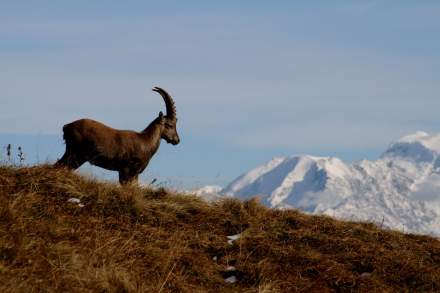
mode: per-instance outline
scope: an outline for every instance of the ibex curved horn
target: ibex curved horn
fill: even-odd
[[[155,87],[151,90],[158,92],[161,95],[164,100],[166,107],[167,114],[166,112],[166,114],[168,117],[173,119],[176,118],[176,109],[175,104],[171,96],[163,89],[159,87]]]

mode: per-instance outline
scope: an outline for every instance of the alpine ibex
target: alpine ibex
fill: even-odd
[[[163,139],[168,143],[177,145],[180,140],[176,128],[177,121],[175,104],[171,96],[164,89],[155,86],[152,90],[157,92],[163,97],[166,107],[166,115],[164,116],[162,112],[141,132],[114,129],[94,120],[88,119],[80,119],[68,124],[64,125],[63,130],[66,147],[64,155],[56,162],[55,166],[63,166],[74,170],[78,168],[86,162],[102,168],[119,172],[119,181],[122,185],[132,181],[137,181],[138,176],[147,166],[150,160],[159,148],[160,140]]]

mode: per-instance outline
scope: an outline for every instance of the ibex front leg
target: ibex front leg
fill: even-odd
[[[128,168],[123,168],[125,169],[119,170],[119,181],[121,185],[125,185],[130,183],[135,182],[137,183],[138,179],[138,173],[133,171]]]

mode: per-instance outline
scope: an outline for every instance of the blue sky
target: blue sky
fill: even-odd
[[[62,154],[61,128],[63,124],[82,117],[94,118],[117,128],[142,130],[164,107],[163,101],[150,89],[158,84],[168,90],[176,99],[182,143],[178,147],[163,146],[144,176],[166,178],[191,184],[226,183],[242,172],[275,156],[302,153],[338,156],[348,160],[377,157],[393,139],[418,130],[440,132],[440,2],[436,1],[371,1],[79,1],[0,1],[0,145],[12,141],[37,149],[31,137],[50,140],[41,147],[39,157],[54,159]],[[35,151],[29,151],[29,157],[36,157]]]

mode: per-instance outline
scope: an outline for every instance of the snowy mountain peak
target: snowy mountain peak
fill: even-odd
[[[412,160],[418,163],[431,163],[435,161],[439,156],[440,152],[440,134],[435,134],[431,135],[425,132],[420,131],[413,134],[405,136],[400,139],[396,142],[392,144],[384,154],[382,158],[400,158],[408,160]]]
[[[333,181],[343,181],[345,177],[351,174],[350,168],[338,158],[330,157],[320,157],[305,155],[296,156],[281,158],[276,158],[261,166],[257,167],[242,175],[226,187],[221,193],[238,196],[245,198],[257,195],[263,195],[265,203],[271,206],[279,206],[294,205],[301,198],[299,195],[309,192],[318,192],[322,191],[328,186],[336,186]]]
[[[398,140],[399,143],[407,143],[409,144],[414,143],[418,143],[422,145],[426,148],[438,154],[440,154],[440,133],[438,134],[433,134],[431,135],[425,132],[419,131],[414,134],[409,135],[405,136]]]
[[[244,174],[235,180],[227,187],[224,190],[225,193],[235,194],[237,191],[241,190],[245,187],[250,185],[255,184],[255,181],[281,164],[286,158],[282,157],[275,157],[267,163],[261,166],[259,166]]]
[[[440,134],[429,134],[422,131],[401,138],[390,146],[380,159],[373,161],[364,160],[358,163],[348,164],[337,158],[302,155],[275,158],[265,164],[255,168],[237,178],[225,188],[218,193],[224,195],[236,196],[244,200],[258,195],[265,205],[276,208],[298,208],[311,213],[324,214],[346,219],[378,222],[387,227],[413,232],[440,235]]]
[[[348,167],[343,161],[338,158],[332,157],[325,157],[317,161],[317,165],[319,169],[325,170],[328,176],[334,178],[334,177],[338,177],[342,178],[348,174],[350,173],[350,171]]]
[[[422,131],[419,131],[415,133],[410,135],[405,136],[398,140],[398,142],[405,143],[411,143],[418,142],[425,146],[426,147],[432,150],[434,150],[440,153],[440,134],[435,134],[431,135],[427,133]]]

